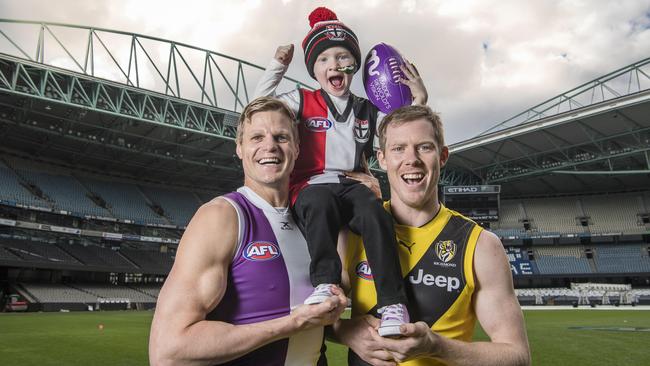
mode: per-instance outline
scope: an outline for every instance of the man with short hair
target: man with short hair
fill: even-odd
[[[472,221],[447,208],[438,201],[438,185],[441,169],[448,160],[449,152],[444,143],[442,124],[438,115],[425,106],[408,106],[397,110],[387,116],[378,131],[380,146],[377,156],[379,163],[387,172],[392,200],[385,202],[385,209],[393,216],[398,245],[398,252],[409,302],[409,312],[414,323],[401,325],[401,338],[393,339],[379,337],[375,329],[378,325],[376,299],[372,271],[367,262],[359,237],[351,234],[346,251],[346,266],[352,289],[353,319],[338,321],[334,327],[334,332],[342,342],[350,347],[349,365],[393,365],[404,362],[409,365],[527,365],[531,362],[522,313],[514,292],[511,274],[502,244],[494,234],[484,230]],[[491,342],[471,342],[477,319],[490,338]]]
[[[298,137],[295,125],[295,115],[284,103],[274,98],[265,97],[254,100],[242,112],[237,130],[236,153],[242,161],[245,179],[244,186],[236,191],[214,199],[200,207],[188,226],[181,240],[173,267],[160,293],[152,325],[149,348],[150,362],[156,365],[177,364],[200,365],[317,365],[325,361],[321,351],[323,343],[323,326],[334,322],[346,307],[347,300],[340,290],[319,305],[301,305],[313,290],[309,277],[309,256],[305,240],[293,221],[288,206],[289,177],[298,153]]]

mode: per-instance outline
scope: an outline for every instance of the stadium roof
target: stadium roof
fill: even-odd
[[[242,174],[239,160],[234,157],[235,128],[239,113],[245,104],[264,68],[233,57],[184,44],[142,35],[89,27],[52,23],[20,21],[0,19],[0,150],[4,155],[60,165],[80,172],[84,170],[100,174],[215,191],[228,191],[242,184]],[[285,78],[282,85],[299,85],[307,87],[296,80]]]
[[[52,23],[0,20],[0,151],[5,155],[66,166],[75,171],[84,171],[205,190],[228,191],[242,183],[240,161],[234,157],[234,128],[240,110],[249,100],[249,96],[263,68],[235,58],[187,45],[148,36],[96,28]],[[501,184],[503,195],[541,195],[650,188],[650,119],[650,59],[645,59],[566,92],[501,123],[476,137],[450,146],[452,154],[442,177],[442,184]],[[291,79],[285,79],[281,88],[297,84],[310,87]],[[386,176],[380,173],[379,178],[385,188]],[[371,167],[377,169],[376,162],[371,161]]]
[[[608,192],[650,188],[650,57],[591,81],[536,106],[501,123],[471,139],[450,146],[451,156],[443,178],[446,184],[501,184],[503,195],[550,195],[595,192]]]

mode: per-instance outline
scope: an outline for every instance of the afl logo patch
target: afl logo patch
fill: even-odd
[[[442,261],[446,263],[451,261],[454,257],[456,253],[457,248],[456,243],[452,240],[444,240],[446,241],[441,241],[437,243],[435,249],[437,257]]]
[[[277,244],[269,242],[256,241],[250,243],[245,247],[243,255],[245,259],[252,261],[263,261],[272,260],[280,256],[279,248],[278,248]]]
[[[325,132],[332,127],[333,123],[326,118],[320,117],[312,117],[314,118],[310,118],[305,121],[305,125],[310,131],[317,132]]]
[[[358,263],[355,269],[357,276],[361,278],[369,281],[373,281],[373,276],[369,265],[367,261],[363,261],[359,263]]]

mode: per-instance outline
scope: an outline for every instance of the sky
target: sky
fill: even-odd
[[[291,0],[196,1],[142,0],[0,0],[0,18],[57,22],[98,27],[142,34],[180,42],[225,54],[263,66],[267,65],[278,45],[293,43],[297,49],[287,75],[316,86],[307,74],[300,45],[309,28],[307,16],[317,6],[328,6],[359,37],[363,56],[375,43],[384,42],[395,47],[418,68],[428,90],[430,106],[441,114],[445,126],[446,142],[450,144],[475,136],[492,126],[533,106],[591,80],[650,56],[650,0],[569,0],[561,1],[539,0],[459,0],[437,1],[397,0],[321,1]],[[359,72],[353,84],[353,93],[364,96]]]

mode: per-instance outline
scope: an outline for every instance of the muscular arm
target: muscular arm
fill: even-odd
[[[224,294],[226,288],[229,264],[233,256],[237,241],[238,229],[236,210],[224,200],[219,199],[201,207],[193,218],[181,240],[174,265],[160,293],[152,325],[149,346],[150,362],[154,365],[178,364],[191,365],[206,365],[225,362],[239,357],[273,341],[287,337],[297,331],[333,322],[344,307],[332,298],[316,306],[300,306],[288,316],[253,324],[234,325],[223,322],[206,320],[206,315],[218,305]]]
[[[394,358],[400,362],[420,356],[437,357],[452,365],[530,365],[530,356],[522,313],[514,292],[511,274],[501,241],[493,234],[484,230],[480,235],[475,255],[474,263],[477,285],[474,299],[476,314],[481,325],[490,338],[491,342],[466,342],[450,339],[436,334],[423,322],[402,326],[405,337],[399,340],[392,340],[374,336],[387,349],[391,350]]]

